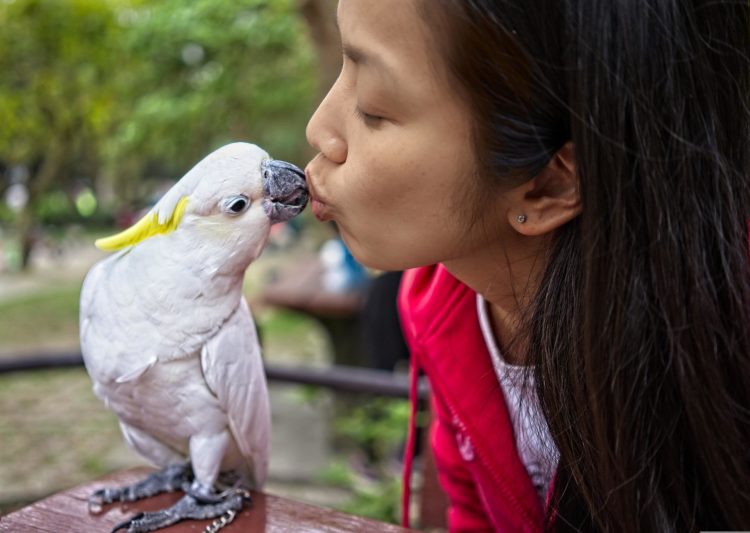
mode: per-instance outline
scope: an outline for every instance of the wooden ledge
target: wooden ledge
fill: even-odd
[[[181,497],[181,493],[164,494],[137,502],[112,504],[104,507],[103,511],[96,515],[89,513],[87,499],[90,494],[103,487],[126,485],[142,479],[151,469],[141,467],[115,473],[105,477],[56,494],[0,518],[0,532],[34,532],[57,533],[65,531],[88,532],[109,532],[115,526],[136,513],[159,510],[169,506]],[[405,533],[409,530],[397,526],[259,492],[252,492],[252,505],[235,518],[231,524],[222,529],[221,533],[239,533],[324,532],[328,533],[353,532]],[[165,533],[202,532],[212,521],[186,521],[161,530]]]

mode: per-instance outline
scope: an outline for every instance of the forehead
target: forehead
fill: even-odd
[[[417,8],[417,0],[340,0],[337,12],[337,18],[345,54],[358,63],[376,68],[396,77],[429,79],[436,74],[432,69],[433,59],[428,42],[429,32]]]

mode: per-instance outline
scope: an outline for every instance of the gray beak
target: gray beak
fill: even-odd
[[[272,224],[289,220],[300,213],[306,205],[308,200],[308,192],[304,172],[299,168],[287,162],[279,160],[266,160],[261,163],[263,179],[264,197],[262,205]]]

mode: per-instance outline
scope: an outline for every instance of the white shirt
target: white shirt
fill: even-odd
[[[477,307],[481,330],[492,359],[493,365],[502,390],[513,427],[518,453],[540,498],[544,501],[558,462],[559,454],[551,438],[547,424],[539,405],[534,383],[534,377],[527,367],[506,363],[499,350],[492,330],[486,302],[482,296],[477,293]]]

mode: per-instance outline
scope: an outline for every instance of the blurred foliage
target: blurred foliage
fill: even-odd
[[[277,158],[298,159],[304,144],[304,125],[313,103],[315,83],[312,53],[308,44],[304,24],[299,18],[294,0],[198,0],[191,2],[180,0],[142,1],[118,10],[117,19],[123,30],[122,57],[116,94],[118,100],[129,103],[116,109],[116,128],[106,148],[109,162],[134,164],[142,172],[149,168],[179,176],[209,151],[232,140],[250,140],[264,147]]]
[[[365,451],[368,460],[378,467],[382,467],[390,459],[396,456],[405,437],[404,432],[409,420],[409,403],[405,400],[397,400],[385,398],[377,398],[352,408],[351,413],[336,421],[336,431],[342,436],[350,440],[357,448]]]
[[[136,180],[154,167],[175,178],[210,150],[232,140],[251,140],[265,147],[277,157],[297,158],[304,146],[303,127],[312,105],[314,86],[313,57],[293,0],[148,0],[14,0],[0,3],[0,68],[4,73],[0,80],[0,163],[38,165],[52,142],[64,142],[73,152],[68,170],[94,179],[106,162],[121,180]],[[115,172],[120,166],[137,171],[129,174]]]
[[[59,194],[52,199],[42,199],[51,191],[60,191],[75,203],[77,191],[88,186],[96,192],[98,211],[119,210],[124,206],[139,207],[155,187],[146,181],[153,179],[178,179],[203,156],[226,142],[241,140],[257,143],[277,158],[299,161],[305,156],[304,126],[316,98],[315,58],[296,0],[3,0],[0,4],[0,122],[0,196],[12,182],[25,182],[29,193],[28,206],[16,215],[19,237],[24,247],[31,246],[38,217],[60,219],[64,207]],[[91,214],[91,200],[76,209],[79,214]]]
[[[13,211],[4,203],[0,201],[0,226],[12,223],[15,219]]]
[[[398,523],[400,519],[401,481],[400,461],[409,419],[409,404],[406,400],[382,398],[376,398],[364,403],[356,404],[345,413],[340,413],[335,421],[335,430],[340,438],[345,439],[350,447],[365,454],[360,459],[361,464],[358,469],[339,462],[332,463],[322,475],[323,481],[352,491],[351,499],[340,510],[383,521]],[[359,476],[355,470],[360,470]]]
[[[73,148],[77,156],[85,156],[85,146],[94,144],[95,140],[106,133],[114,104],[113,93],[115,82],[112,76],[119,53],[115,46],[122,36],[122,28],[116,23],[114,7],[110,2],[99,0],[20,0],[0,2],[0,65],[3,75],[0,79],[0,120],[3,124],[0,134],[0,160],[5,164],[25,164],[31,167],[38,165],[52,144],[59,143]],[[81,157],[77,165],[91,164],[91,159]]]

